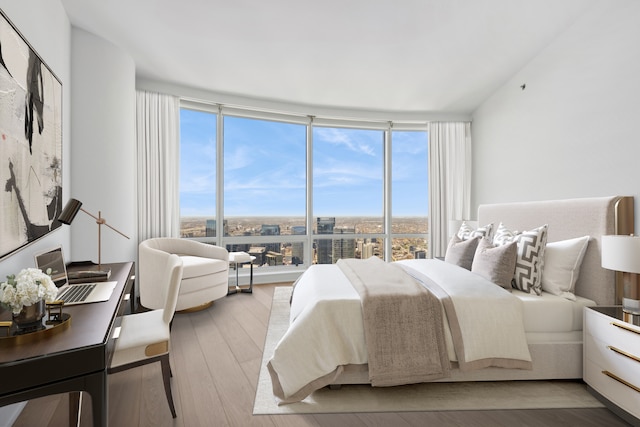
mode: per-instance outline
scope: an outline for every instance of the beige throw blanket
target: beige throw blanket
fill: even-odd
[[[438,298],[417,282],[402,269],[397,266],[384,262],[375,256],[365,260],[351,259],[339,260],[337,264],[361,296],[365,338],[368,355],[369,375],[373,386],[387,386],[423,382],[450,376],[450,364],[444,337],[442,308]]]

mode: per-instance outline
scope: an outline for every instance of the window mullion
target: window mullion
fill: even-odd
[[[313,133],[314,117],[309,115],[309,122],[307,126],[306,143],[306,219],[306,233],[307,237],[304,249],[304,264],[308,266],[312,264],[313,260],[313,185]]]
[[[384,230],[385,234],[384,247],[384,259],[388,262],[392,261],[392,190],[391,186],[392,180],[392,151],[391,147],[392,141],[392,131],[393,123],[389,121],[389,127],[384,134],[384,189]]]
[[[216,138],[216,215],[216,244],[220,246],[224,247],[224,164],[224,120],[221,105],[218,105],[217,123],[216,130],[217,131]]]

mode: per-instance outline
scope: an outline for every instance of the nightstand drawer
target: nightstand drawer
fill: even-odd
[[[604,373],[605,369],[603,369],[591,360],[587,359],[584,365],[584,379],[592,388],[611,401],[620,408],[638,418],[640,418],[640,392],[611,377]],[[610,373],[614,375],[619,375],[615,372]],[[637,376],[633,379],[640,380]],[[636,387],[640,386],[636,383]]]
[[[640,328],[597,312],[591,309],[586,309],[584,320],[584,331],[590,335],[601,341],[606,342],[607,345],[612,346],[634,355],[640,358]]]
[[[599,366],[603,370],[609,371],[640,388],[640,355],[630,353],[620,348],[600,340],[587,333],[584,336],[584,343],[585,359],[589,360]]]

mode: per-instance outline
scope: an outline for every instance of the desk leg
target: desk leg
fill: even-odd
[[[86,391],[91,395],[93,424],[94,427],[108,427],[108,391],[107,372],[105,371],[91,375],[85,379]]]
[[[82,402],[82,392],[69,392],[69,427],[80,427],[80,423]]]

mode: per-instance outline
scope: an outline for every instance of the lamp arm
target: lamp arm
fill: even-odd
[[[105,225],[114,231],[118,233],[124,237],[128,239],[130,239],[131,238],[120,231],[113,227],[107,223],[105,221],[104,225]]]
[[[101,225],[105,225],[114,231],[118,233],[124,237],[128,239],[130,239],[130,237],[126,235],[112,226],[107,223],[105,219],[100,216],[96,216],[94,215],[82,208],[79,209],[84,212],[86,214],[95,219],[97,224]]]

